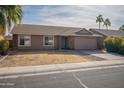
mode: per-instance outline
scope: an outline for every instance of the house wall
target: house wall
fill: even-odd
[[[95,37],[75,37],[74,40],[74,48],[77,49],[86,49],[84,50],[89,49],[87,50],[97,49],[97,38]]]
[[[13,39],[12,43],[14,44],[12,44],[14,49],[17,49],[18,47],[18,35],[16,34],[14,34],[13,37],[12,41]]]
[[[69,36],[68,38],[68,42],[67,45],[68,49],[74,49],[74,37],[73,36]]]
[[[54,36],[54,46],[43,46],[43,36],[41,35],[31,35],[31,46],[18,46],[18,35],[13,35],[13,43],[14,49],[42,49],[40,50],[45,49],[58,49],[59,44],[58,43],[58,36]]]
[[[68,50],[69,49],[101,49],[99,48],[103,47],[103,42],[104,38],[98,37],[100,38],[94,37],[86,37],[72,36],[68,36],[67,43]],[[43,46],[43,36],[41,35],[31,35],[31,46],[24,46],[18,47],[18,35],[15,35],[14,33],[13,38],[13,45],[14,49],[40,49],[42,50],[47,49],[45,50],[50,49],[59,49],[60,45],[59,47],[60,40],[59,42],[59,36],[54,36],[54,46]]]
[[[43,36],[39,35],[32,35],[31,38],[31,49],[57,49],[58,47],[58,36],[54,36],[54,46],[44,46],[43,43]]]
[[[104,47],[103,43],[104,43],[105,38],[106,38],[108,37],[103,34],[99,32],[92,29],[89,30],[93,32],[93,33],[101,35],[103,37],[98,37],[97,39],[97,43],[98,49],[103,49]]]
[[[103,44],[106,37],[100,37],[98,38],[97,39],[97,43],[98,49],[103,49],[104,47],[104,45]]]

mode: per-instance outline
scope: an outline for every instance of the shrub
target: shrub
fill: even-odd
[[[9,47],[9,42],[3,38],[0,38],[0,54],[2,55],[6,54]]]
[[[0,40],[4,40],[4,37],[0,35]]]
[[[123,39],[120,46],[119,51],[120,54],[124,55],[124,39]]]
[[[114,36],[113,36],[106,38],[104,41],[104,46],[108,52],[119,52],[119,50],[122,40],[122,38]]]

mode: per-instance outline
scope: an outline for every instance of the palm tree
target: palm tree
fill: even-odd
[[[107,19],[109,18],[105,19],[103,26],[106,26],[106,30],[108,30],[108,26],[111,26],[111,23],[109,19]]]
[[[122,25],[119,29],[120,31],[124,31],[124,25]]]
[[[96,19],[96,23],[99,23],[99,29],[100,31],[100,26],[101,24],[104,20],[101,14],[97,16]]]
[[[4,16],[0,11],[0,34],[3,33],[3,32],[5,28],[5,20]]]
[[[9,31],[11,30],[9,29],[13,26],[11,25],[15,25],[19,22],[21,22],[23,15],[21,6],[17,5],[0,5],[0,29],[3,31],[1,31],[4,35],[4,32],[8,30]]]

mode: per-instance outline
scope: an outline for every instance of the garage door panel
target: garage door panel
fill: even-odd
[[[97,49],[97,42],[96,38],[88,38],[76,37],[75,40],[75,49]]]

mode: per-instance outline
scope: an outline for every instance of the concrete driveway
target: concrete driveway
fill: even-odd
[[[123,59],[124,59],[124,56],[118,55],[120,54],[110,53],[104,52],[96,50],[92,50],[94,51],[81,51],[83,52],[90,55],[102,58],[109,60]]]

